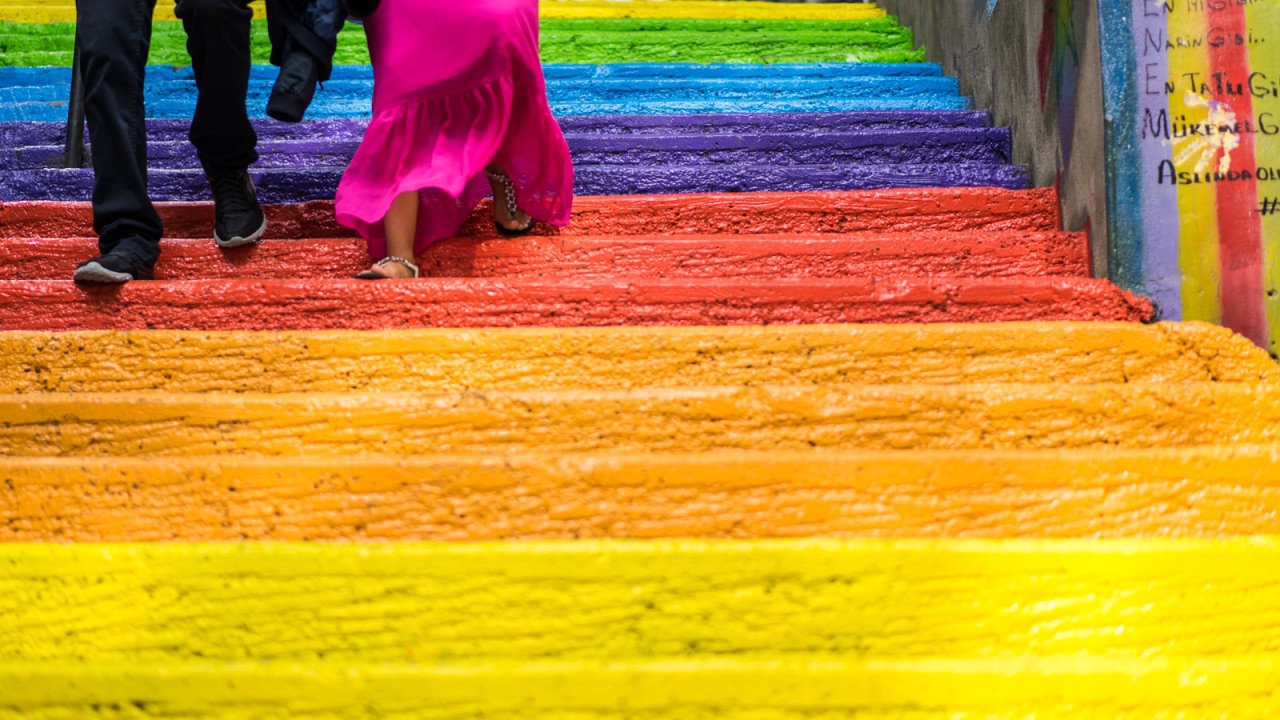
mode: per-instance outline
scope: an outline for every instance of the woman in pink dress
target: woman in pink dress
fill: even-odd
[[[535,220],[559,226],[568,225],[572,203],[573,170],[567,145],[549,107],[538,51],[538,0],[385,0],[364,22],[374,71],[373,116],[364,138],[335,195],[337,221],[358,231],[367,241],[371,256],[382,259],[357,277],[364,279],[408,278],[419,275],[413,259],[434,241],[453,235],[482,198],[493,193],[496,228],[504,235],[527,234]]]

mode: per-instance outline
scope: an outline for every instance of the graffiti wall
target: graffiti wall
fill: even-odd
[[[1107,114],[1110,122],[1108,157],[1112,278],[1156,301],[1162,319],[1208,320],[1229,326],[1276,354],[1280,337],[1280,76],[1280,0],[1103,0],[1102,31]]]

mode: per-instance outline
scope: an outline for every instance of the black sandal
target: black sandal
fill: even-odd
[[[517,203],[514,185],[507,175],[499,173],[494,173],[486,168],[485,173],[490,180],[503,186],[506,205],[509,214],[513,215],[520,210]],[[505,237],[519,237],[529,234],[533,228],[535,222],[531,219],[524,228],[512,230],[506,227],[495,219],[494,223],[498,232]],[[495,202],[499,201],[495,194]]]
[[[375,263],[375,267],[380,268],[392,263],[400,264],[413,272],[412,278],[417,278],[420,276],[419,267],[413,263],[405,259],[395,256],[390,256]],[[369,280],[379,280],[408,279],[406,278],[395,278],[381,273],[371,268],[356,275],[354,279]]]

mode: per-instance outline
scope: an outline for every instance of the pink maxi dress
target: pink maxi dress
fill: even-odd
[[[537,220],[560,226],[568,225],[572,201],[573,171],[568,147],[549,107],[538,51],[538,0],[383,0],[377,11],[364,22],[374,74],[373,113],[369,127],[336,192],[337,221],[358,231],[368,242],[370,254],[377,259],[387,255],[382,221],[396,196],[405,191],[419,191],[420,203],[415,249],[419,253],[436,240],[454,235],[478,203],[491,191],[483,169],[493,161],[505,169],[515,185],[519,207]]]

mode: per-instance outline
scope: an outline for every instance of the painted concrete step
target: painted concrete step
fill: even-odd
[[[945,384],[978,383],[1280,383],[1280,368],[1257,346],[1221,327],[1194,323],[1143,325],[1088,322],[974,325],[879,325],[579,329],[400,330],[381,332],[11,332],[0,334],[0,393],[80,392],[330,392],[353,391],[450,392],[471,390],[614,389],[638,387],[693,387],[715,385]]]
[[[564,133],[625,136],[672,135],[753,135],[765,132],[794,133],[829,133],[917,129],[985,128],[991,127],[990,116],[984,111],[889,111],[846,113],[767,113],[579,116],[557,118]],[[363,137],[368,121],[360,117],[322,120],[309,120],[295,124],[259,119],[252,122],[261,142],[325,139],[358,141]],[[58,145],[65,140],[65,122],[0,122],[0,146],[12,148],[33,145]],[[151,119],[147,122],[149,141],[154,142],[186,142],[190,126],[189,119]]]
[[[977,234],[915,233],[911,234],[836,235],[555,236],[497,240],[451,239],[436,243],[416,259],[424,277],[498,278],[520,276],[596,278],[627,277],[682,278],[830,278],[916,276],[984,277],[1089,276],[1087,237],[1078,233],[995,233]],[[221,250],[210,240],[164,240],[157,280],[349,278],[367,268],[370,261],[365,242],[355,239],[276,240],[234,251]],[[94,239],[42,239],[0,240],[0,280],[68,279],[79,264],[99,253]]]
[[[557,103],[551,107],[559,116],[590,115],[673,114],[724,114],[763,113],[774,114],[932,111],[937,112],[965,111],[971,106],[970,100],[958,96],[941,96],[933,98],[872,98],[719,100],[656,100],[642,103],[626,102]],[[0,120],[7,122],[52,122],[65,121],[66,99],[53,101],[17,103],[0,108]],[[309,113],[308,118],[367,118],[370,113],[367,100],[353,100],[332,106],[331,114]],[[170,118],[190,117],[190,113],[171,106],[156,106],[149,109],[148,114],[174,111]],[[250,108],[257,120],[264,117],[256,105]]]
[[[584,195],[673,194],[834,191],[903,188],[992,187],[1015,190],[1027,187],[1028,177],[1025,168],[1005,164],[960,162],[933,164],[859,164],[789,165],[753,164],[589,165],[575,168],[575,194]],[[325,167],[250,169],[260,200],[265,203],[291,203],[333,199],[346,165]],[[0,202],[31,200],[58,201],[87,201],[92,195],[93,170],[87,169],[45,169],[0,173]],[[209,197],[208,182],[202,170],[158,170],[148,172],[150,196],[157,201],[197,201]]]
[[[959,449],[1016,450],[1120,447],[1133,449],[1225,444],[1272,444],[1280,441],[1280,387],[1219,383],[1169,385],[866,385],[652,388],[625,390],[479,391],[442,394],[380,392],[325,394],[57,394],[0,396],[0,454],[42,456],[330,455],[626,451],[645,452],[701,452],[713,450],[926,450]]]
[[[1123,659],[1268,657],[1276,661],[1280,637],[1280,546],[1269,540],[1087,540],[1044,541],[615,541],[362,545],[279,544],[117,545],[0,545],[0,633],[10,640],[0,647],[5,662],[161,663],[274,661],[413,662],[504,660],[622,661],[648,659],[889,660],[894,658],[1076,656]]]
[[[766,110],[800,112],[927,109],[966,110],[969,102],[960,96],[956,79],[938,76],[885,76],[805,77],[780,73],[764,77],[548,77],[547,90],[553,111],[558,115],[624,114],[661,114],[664,107],[682,108],[676,112],[752,112]],[[306,115],[312,118],[369,117],[372,92],[372,70],[364,66],[336,67],[333,78],[318,91]],[[189,69],[159,69],[150,73],[145,94],[148,118],[191,118],[197,95]],[[65,85],[44,84],[32,86],[0,88],[0,101],[7,109],[0,119],[8,121],[56,120],[39,114],[42,106],[54,109],[68,97]],[[250,79],[248,103],[252,117],[265,118],[265,106],[278,70],[269,66],[255,66]]]
[[[544,63],[586,63],[597,64],[654,62],[727,63],[812,63],[857,62],[874,63],[921,62],[926,58],[923,49],[914,49],[911,32],[890,18],[832,22],[819,20],[593,19],[549,19],[541,23],[540,48]],[[0,27],[0,40],[8,49],[0,63],[12,66],[71,66],[74,31],[73,23],[9,24]],[[149,62],[153,64],[183,66],[190,63],[183,31],[179,22],[155,22]],[[338,65],[369,64],[367,46],[362,27],[348,25],[339,37],[339,45],[335,60]],[[270,51],[265,20],[253,21],[251,38],[254,61],[266,65]]]
[[[1228,717],[1241,720],[1266,720],[1280,711],[1273,689],[1280,680],[1280,666],[1270,656],[1230,658],[1156,658],[1139,660],[1089,657],[886,660],[782,660],[761,658],[504,663],[301,663],[149,664],[13,663],[0,666],[0,683],[15,689],[0,700],[0,711],[24,718],[97,717],[106,709],[125,708],[138,720],[179,716],[199,720],[223,718],[228,705],[247,715],[300,720],[318,718],[449,718],[461,720],[539,716],[608,720],[624,717],[757,717],[775,720],[804,720],[825,715],[854,716],[867,720],[1038,717],[1070,719],[1144,717]]]
[[[967,231],[1058,231],[1058,193],[1051,188],[1016,191],[988,188],[926,188],[851,192],[694,194],[575,198],[572,225],[564,229],[536,228],[535,234],[586,236],[598,235],[817,233]],[[93,236],[91,211],[88,203],[0,203],[0,238],[60,238]],[[274,239],[354,237],[354,232],[335,224],[331,202],[266,207],[270,225],[267,237]],[[211,203],[159,204],[167,238],[212,238],[213,208]],[[459,233],[463,237],[495,238],[491,207],[483,202]]]
[[[704,80],[734,80],[755,79],[776,81],[787,78],[828,79],[942,77],[942,68],[934,63],[782,63],[760,64],[738,63],[646,63],[599,64],[575,63],[543,63],[544,78],[551,80]],[[71,79],[70,67],[45,66],[41,67],[7,67],[0,70],[0,89],[9,90],[42,88],[59,85],[69,87]],[[146,69],[147,81],[155,86],[176,82],[194,83],[194,77],[188,63],[171,66],[152,64]],[[368,80],[373,76],[369,65],[339,65],[334,68],[335,77],[351,80]],[[259,80],[269,77],[271,70],[265,65],[251,70],[251,77]]]
[[[648,92],[656,88],[714,87],[719,85],[741,91],[746,80],[756,80],[764,87],[775,87],[788,78],[801,83],[802,87],[819,88],[846,84],[855,89],[868,85],[896,88],[914,81],[919,82],[922,89],[955,90],[958,86],[955,80],[944,77],[940,66],[934,63],[782,63],[760,64],[734,63],[661,63],[647,62],[607,64],[579,63],[545,63],[543,73],[547,83],[579,92],[593,82],[623,93],[633,91]],[[44,96],[22,94],[70,83],[69,67],[46,66],[42,67],[9,67],[0,72],[0,90],[17,93],[7,98],[16,101],[38,99]],[[146,70],[147,85],[159,96],[165,89],[194,84],[194,75],[188,64],[181,65],[152,64]],[[336,65],[326,87],[367,86],[373,79],[373,68],[367,64]],[[251,82],[269,80],[278,70],[262,63],[251,68]],[[625,86],[626,80],[635,84],[631,87]]]
[[[597,165],[643,165],[654,168],[673,165],[706,165],[718,172],[725,165],[784,165],[1011,163],[1012,137],[1006,128],[949,128],[920,130],[881,129],[857,132],[763,132],[747,135],[728,132],[717,134],[622,135],[615,133],[571,133],[566,136],[575,168]],[[360,139],[316,138],[301,140],[260,140],[257,146],[259,168],[347,166],[360,144]],[[0,170],[15,171],[62,167],[64,148],[61,143],[0,148]],[[200,168],[194,147],[186,139],[150,143],[147,148],[150,169]]]
[[[1233,537],[1275,534],[1280,507],[1280,445],[1222,445],[1213,447],[1135,450],[1098,449],[1051,451],[721,451],[702,453],[625,453],[324,457],[0,458],[0,543],[320,541],[347,542],[566,540],[594,538],[961,538]]]
[[[607,18],[618,17],[641,18],[770,19],[800,19],[849,20],[884,17],[886,12],[872,4],[810,5],[790,5],[767,2],[689,0],[669,1],[632,0],[622,3],[611,0],[549,0],[540,4],[540,16],[545,19],[566,18]],[[27,22],[73,22],[76,18],[74,1],[70,0],[15,0],[14,4],[0,9],[0,21]],[[174,20],[175,0],[161,0],[156,5],[155,20]],[[260,0],[250,3],[256,17],[264,17],[265,4]]]
[[[354,280],[215,280],[130,283],[126,286],[80,287],[69,281],[0,281],[0,330],[121,330],[132,329],[281,330],[596,326],[987,322],[1030,321],[1148,321],[1154,313],[1151,303],[1102,280],[1058,277],[972,279],[904,276],[887,279],[785,279],[517,278],[491,279],[431,278],[400,282],[373,282]]]

